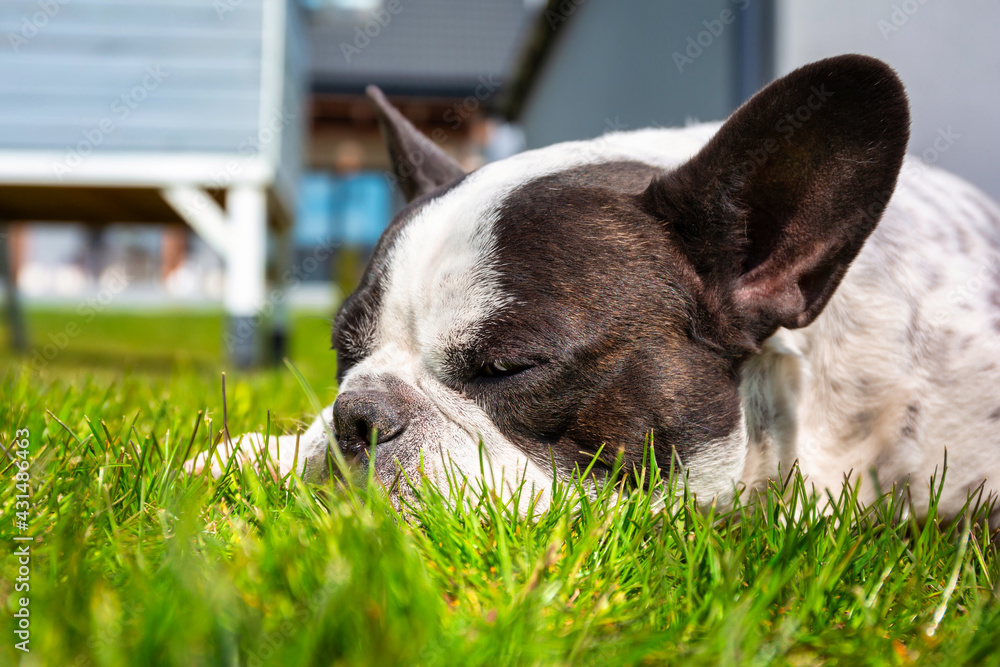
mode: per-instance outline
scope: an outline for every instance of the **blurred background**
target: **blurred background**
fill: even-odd
[[[807,62],[848,51],[880,56],[900,72],[914,108],[910,153],[961,175],[1000,199],[998,91],[1000,4],[986,0],[462,0],[3,0],[0,4],[0,276],[4,305],[0,359],[43,373],[63,365],[168,368],[182,358],[209,367],[252,367],[278,359],[291,348],[319,353],[328,348],[329,317],[356,283],[379,234],[403,202],[390,176],[386,154],[363,87],[377,83],[410,120],[469,169],[529,148],[616,131],[724,118],[764,83]]]

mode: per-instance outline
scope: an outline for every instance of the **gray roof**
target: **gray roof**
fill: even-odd
[[[329,9],[312,13],[309,29],[310,54],[313,89],[318,92],[360,93],[367,84],[376,83],[390,94],[462,96],[472,94],[482,77],[501,82],[509,76],[524,33],[534,12],[531,8],[535,3],[524,0],[385,0],[379,4],[382,22],[374,13]]]

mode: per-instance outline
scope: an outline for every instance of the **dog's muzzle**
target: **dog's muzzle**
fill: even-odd
[[[333,409],[335,436],[339,446],[346,457],[357,458],[370,447],[374,438],[377,445],[389,443],[403,434],[407,427],[411,418],[409,407],[404,397],[388,391],[374,390],[346,391],[339,395],[334,404]]]

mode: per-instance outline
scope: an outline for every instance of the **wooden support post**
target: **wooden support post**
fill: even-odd
[[[291,272],[294,248],[291,225],[280,225],[274,232],[274,259],[273,280],[268,297],[273,301],[273,310],[270,347],[271,362],[276,365],[281,364],[283,359],[288,353],[290,322],[290,306],[288,302],[289,295],[287,289],[291,281]]]
[[[244,368],[255,366],[262,360],[261,348],[262,336],[261,328],[265,306],[267,223],[266,193],[262,187],[253,185],[235,185],[227,193],[226,205],[228,222],[226,251],[225,308],[228,318],[225,340],[230,357],[237,366]]]
[[[13,225],[7,224],[0,226],[0,276],[4,280],[6,291],[6,307],[8,324],[10,329],[11,343],[13,350],[24,353],[27,349],[27,333],[16,285],[16,264],[12,255],[12,244],[10,240],[13,229]]]

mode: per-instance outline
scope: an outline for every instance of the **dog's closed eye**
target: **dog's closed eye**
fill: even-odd
[[[477,377],[505,377],[515,375],[531,368],[535,365],[527,362],[507,360],[494,360],[483,365],[479,370]]]

